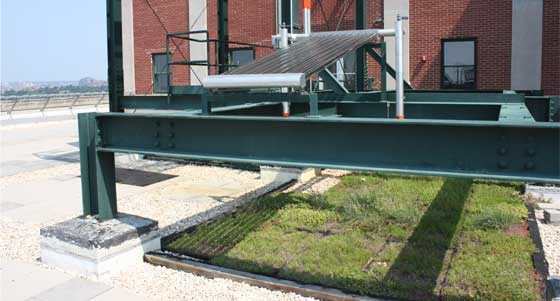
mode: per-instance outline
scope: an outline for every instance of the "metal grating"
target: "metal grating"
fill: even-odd
[[[246,74],[266,74],[289,73],[303,73],[308,77],[322,70],[333,63],[338,59],[349,53],[355,51],[372,40],[378,35],[378,30],[361,30],[357,31],[349,31],[327,32],[312,33],[310,37],[302,38],[287,48],[278,50],[247,65],[239,67],[223,74],[231,75]]]

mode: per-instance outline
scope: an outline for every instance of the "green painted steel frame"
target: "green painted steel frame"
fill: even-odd
[[[372,118],[321,117],[305,118],[258,117],[250,116],[213,116],[113,113],[88,113],[79,115],[84,214],[97,214],[101,220],[111,218],[117,213],[114,168],[114,153],[135,153],[171,157],[205,160],[217,160],[271,165],[342,169],[510,180],[560,183],[560,124],[493,121],[408,120]]]

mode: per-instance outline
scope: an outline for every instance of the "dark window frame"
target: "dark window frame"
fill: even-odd
[[[253,54],[253,61],[256,60],[256,51],[255,47],[241,47],[237,48],[229,48],[229,57],[230,65],[233,65],[233,59],[232,61],[233,56],[233,52],[236,51],[251,50]]]
[[[478,42],[476,37],[467,37],[465,38],[455,38],[441,39],[441,46],[440,56],[441,60],[440,65],[440,89],[454,89],[473,90],[477,90],[478,80]],[[445,65],[445,48],[444,46],[446,42],[474,42],[474,65],[464,65],[467,66],[474,66],[474,84],[466,86],[464,85],[444,85]]]
[[[157,89],[158,85],[157,75],[169,76],[168,75],[169,71],[169,66],[166,66],[167,70],[167,72],[160,72],[156,71],[156,56],[166,56],[166,63],[167,61],[167,55],[164,51],[164,53],[152,53],[152,94],[167,94],[169,91],[170,82],[167,83],[167,89],[161,91]]]

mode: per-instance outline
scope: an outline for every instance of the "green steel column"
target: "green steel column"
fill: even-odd
[[[94,215],[98,213],[97,200],[95,164],[95,136],[96,134],[95,113],[84,113],[82,114],[78,114],[79,138],[80,161],[82,194],[83,212],[84,216],[89,215]]]
[[[310,112],[309,112],[311,117],[315,117],[319,116],[318,99],[318,95],[316,94],[312,93],[310,94],[309,95],[309,102]]]
[[[381,96],[381,100],[383,101],[387,101],[387,62],[386,43],[382,41],[381,46],[381,61],[380,65],[381,69],[381,92],[382,92]]]
[[[109,94],[110,112],[116,112],[120,111],[119,106],[119,98],[124,95],[123,55],[122,38],[122,17],[121,0],[107,0],[106,4],[107,14],[107,32],[108,66],[108,78]]]
[[[360,48],[356,53],[356,91],[365,91],[365,82],[367,78],[366,53],[364,48]],[[366,29],[367,25],[367,19],[366,15],[367,11],[367,0],[355,0],[355,27],[357,30]]]
[[[99,152],[95,148],[103,146],[102,139],[102,130],[98,125],[96,118],[96,113],[78,114],[80,155],[81,177],[83,212],[84,215],[96,215],[101,220],[106,220],[116,217],[117,212],[115,166],[113,153]]]
[[[219,73],[223,73],[227,71],[227,66],[225,66],[229,64],[228,56],[229,58],[229,33],[228,26],[229,28],[228,13],[228,0],[218,0],[218,10],[217,14],[218,18],[218,66],[219,64],[218,71]]]
[[[114,153],[102,152],[96,152],[96,162],[98,209],[98,220],[108,220],[117,217],[116,180],[115,173],[115,164]]]

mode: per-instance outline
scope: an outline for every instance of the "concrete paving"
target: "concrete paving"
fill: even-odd
[[[79,162],[77,120],[69,120],[59,122],[51,122],[40,124],[30,124],[10,126],[2,126],[0,132],[1,148],[0,176],[8,176],[58,165]]]
[[[77,126],[77,120],[62,121],[30,124],[8,125],[3,124],[0,130],[1,147],[0,173],[2,181],[10,179],[1,191],[0,206],[1,218],[27,223],[41,224],[53,219],[79,215],[81,211],[81,189],[78,164],[79,160]],[[88,280],[60,271],[44,267],[37,263],[14,261],[0,262],[1,294],[0,300],[149,300],[118,288],[113,288],[105,284]],[[142,191],[142,187],[130,185],[117,185],[119,197]],[[44,171],[48,175],[40,177],[27,176],[27,173]],[[57,174],[57,167],[65,167],[63,172]],[[10,181],[15,177],[21,177],[16,181]]]

